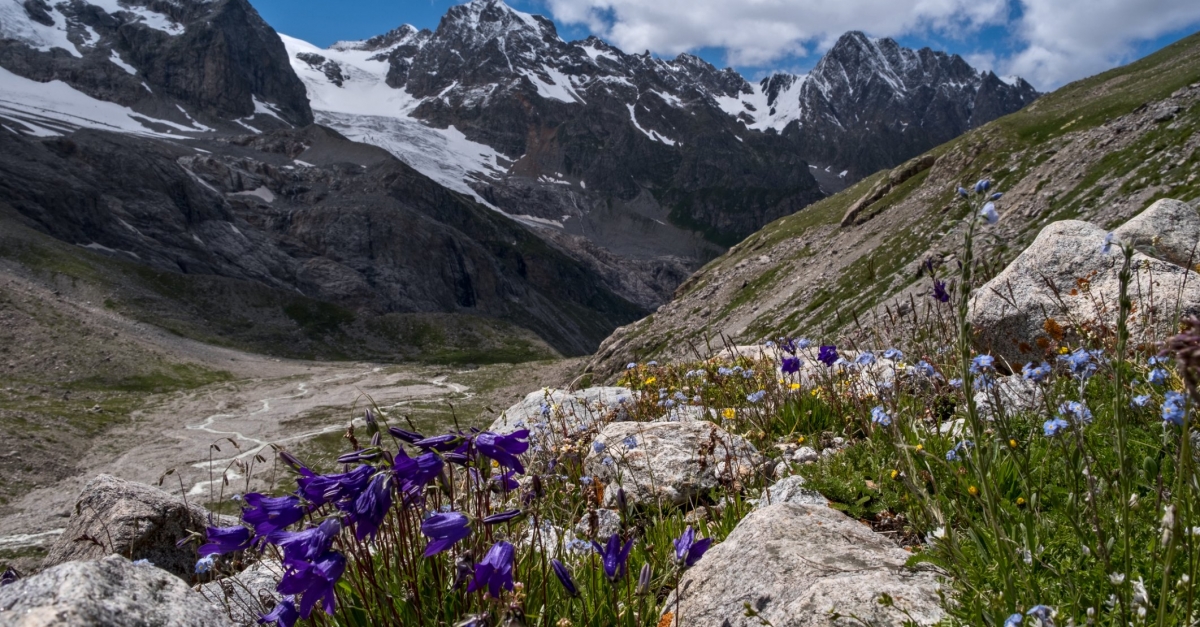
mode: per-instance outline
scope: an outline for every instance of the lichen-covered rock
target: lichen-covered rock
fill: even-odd
[[[99,559],[112,554],[148,560],[158,567],[189,581],[194,573],[196,554],[194,546],[177,547],[176,543],[187,536],[190,531],[202,531],[209,523],[209,512],[194,504],[185,505],[182,499],[152,487],[102,474],[89,481],[82,491],[65,530],[50,548],[42,566],[46,568],[71,561]]]
[[[1200,250],[1196,247],[1200,239],[1200,214],[1192,205],[1173,199],[1161,199],[1114,231],[1114,236],[1119,242],[1132,244],[1140,253],[1184,267],[1192,267],[1200,262]]]
[[[746,602],[774,627],[845,626],[867,624],[877,627],[899,627],[911,620],[920,625],[933,625],[944,617],[937,592],[939,583],[933,572],[912,570],[904,566],[909,554],[869,528],[828,507],[782,503],[756,510],[743,519],[725,541],[712,548],[695,567],[685,573],[676,592],[668,598],[664,608],[676,614],[672,623],[692,627],[759,627],[761,621],[744,615]],[[894,602],[894,607],[883,606],[878,601],[886,593]],[[831,612],[857,616],[861,622],[847,618],[832,619]]]
[[[574,528],[575,536],[582,538],[604,540],[621,530],[621,516],[617,510],[601,508],[586,513]]]
[[[269,560],[257,562],[234,576],[206,583],[200,587],[200,594],[224,616],[240,627],[248,627],[257,624],[258,619],[273,608],[282,599],[275,589],[283,575],[283,567],[279,562]]]
[[[140,627],[160,626],[181,627],[226,627],[230,624],[215,607],[172,574],[148,564],[136,564],[123,557],[114,555],[97,561],[76,561],[64,563],[0,588],[0,624],[17,627]]]
[[[997,415],[996,409],[997,399],[1004,412],[1011,414],[1015,412],[1026,412],[1035,411],[1044,406],[1044,394],[1041,386],[1031,381],[1026,380],[1019,375],[996,377],[994,385],[990,388],[976,391],[973,397],[982,416],[991,418]]]
[[[606,486],[605,502],[614,504],[617,488],[623,488],[630,504],[670,504],[681,505],[705,496],[707,492],[720,485],[740,482],[755,471],[761,458],[753,445],[707,421],[646,423],[634,422],[613,422],[603,427],[584,461],[585,472]],[[718,471],[724,461],[724,472]]]
[[[1076,327],[1115,330],[1118,309],[1119,276],[1122,260],[1119,249],[1115,244],[1107,254],[1102,249],[1107,231],[1086,222],[1068,220],[1053,223],[1044,228],[1031,245],[997,276],[976,291],[972,298],[969,318],[975,332],[976,349],[991,353],[1017,371],[1027,362],[1043,360],[1047,352],[1062,341],[1073,341]],[[1173,264],[1135,252],[1133,262],[1136,271],[1129,289],[1134,308],[1129,320],[1133,343],[1153,342],[1170,333],[1177,306],[1184,316],[1200,313],[1200,275]]]
[[[530,444],[544,446],[561,438],[564,433],[573,435],[590,428],[597,428],[610,422],[629,420],[636,401],[636,393],[625,387],[593,387],[575,391],[552,389],[540,390],[529,394],[520,402],[515,404],[494,420],[488,430],[498,433],[508,433],[523,428],[530,429]]]
[[[817,491],[805,487],[805,479],[797,474],[783,478],[767,488],[755,502],[755,509],[760,509],[780,503],[790,503],[804,505],[826,506],[829,502],[827,498]]]

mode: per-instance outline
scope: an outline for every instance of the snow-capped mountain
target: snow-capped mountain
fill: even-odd
[[[980,124],[1025,106],[1037,93],[1020,79],[1011,85],[973,69],[957,55],[904,49],[893,41],[848,32],[807,76],[776,74],[754,85],[731,69],[721,70],[688,53],[667,61],[647,54],[627,54],[595,37],[573,42],[562,41],[551,20],[512,9],[500,0],[475,0],[449,9],[434,32],[406,26],[363,42],[340,42],[326,50],[284,37],[294,68],[306,85],[318,120],[358,140],[383,146],[442,183],[530,223],[579,237],[626,256],[678,256],[700,261],[714,249],[690,234],[702,233],[708,241],[727,245],[772,220],[883,167],[889,167]]]
[[[1019,108],[1036,95],[1028,85],[977,72],[959,58],[851,33],[842,38],[808,76],[777,74],[754,85],[731,69],[719,69],[691,54],[663,60],[648,54],[627,54],[597,38],[566,42],[548,19],[514,10],[501,0],[476,0],[450,8],[434,31],[404,26],[365,41],[343,41],[325,49],[274,32],[245,0],[75,0],[51,5],[45,0],[0,0],[0,125],[25,136],[49,137],[85,127],[174,140],[261,132],[318,122],[355,141],[379,146],[440,185],[520,223],[587,268],[616,294],[647,309],[667,301],[676,286],[700,264],[771,220],[794,212],[878,168],[891,166],[990,119]]]
[[[1034,88],[1018,76],[1000,80],[993,72],[979,72],[958,56],[926,49],[906,49],[890,39],[872,39],[857,31],[843,35],[808,75],[775,74],[754,87],[754,93],[736,103],[725,101],[728,111],[746,121],[751,128],[775,130],[794,140],[801,155],[813,163],[832,164],[835,168],[848,170],[851,181],[898,163],[953,138],[966,131],[1024,107],[1039,96]]]
[[[0,89],[7,97],[0,104],[0,112],[14,128],[45,135],[76,127],[110,128],[149,134],[204,133],[214,131],[240,132],[306,124],[313,120],[303,85],[286,67],[286,52],[278,37],[245,0],[98,0],[51,3],[45,0],[0,0]]]

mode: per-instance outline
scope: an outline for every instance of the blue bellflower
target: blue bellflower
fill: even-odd
[[[891,425],[892,419],[891,417],[882,406],[876,406],[871,411],[871,418],[873,422],[882,426],[886,427]]]
[[[818,360],[828,367],[832,367],[834,363],[838,360],[838,353],[835,345],[821,345],[818,351]]]
[[[1148,374],[1148,381],[1152,384],[1158,386],[1163,386],[1169,381],[1170,375],[1168,371],[1162,368],[1155,368]]]
[[[993,202],[988,202],[982,207],[980,214],[989,225],[994,224],[999,221],[999,215]]]
[[[476,565],[474,577],[466,590],[473,593],[486,587],[490,596],[499,599],[501,594],[501,589],[514,590],[513,572],[515,548],[509,542],[500,541],[491,547],[482,561]]]
[[[1046,379],[1050,374],[1052,370],[1050,364],[1043,362],[1037,367],[1031,362],[1026,364],[1022,370],[1022,376],[1025,380],[1036,383],[1040,383]]]
[[[1045,437],[1054,437],[1069,427],[1069,423],[1061,417],[1056,417],[1043,423],[1043,429]]]
[[[1079,348],[1066,355],[1061,355],[1058,359],[1066,365],[1074,377],[1078,379],[1085,380],[1094,375],[1098,368],[1101,351],[1088,351],[1082,348]]]
[[[861,366],[873,365],[876,361],[876,356],[870,351],[862,351],[856,358],[854,363]]]
[[[891,361],[896,362],[902,361],[904,357],[903,352],[894,348],[890,348],[885,350],[883,354],[883,358]]]
[[[802,365],[802,361],[797,357],[791,356],[787,356],[782,359],[781,370],[787,374],[794,374],[798,372]]]
[[[1162,415],[1163,421],[1181,427],[1186,416],[1187,406],[1186,398],[1182,393],[1174,391],[1167,391],[1162,407]]]

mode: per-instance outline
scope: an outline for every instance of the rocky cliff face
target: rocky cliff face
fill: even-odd
[[[470,314],[503,320],[528,329],[564,354],[589,353],[613,326],[636,317],[641,309],[613,294],[592,272],[510,220],[433,182],[380,149],[351,142],[325,128],[310,128],[204,141],[185,148],[173,142],[84,129],[68,137],[37,140],[0,130],[0,205],[10,205],[23,222],[58,239],[173,274],[223,277],[256,283],[277,291],[304,294],[313,300],[316,314],[288,313],[301,325],[333,326],[398,313]]]
[[[193,117],[210,126],[247,130],[233,121],[237,119],[264,128],[311,123],[312,115],[302,82],[289,70],[285,50],[278,37],[246,0],[137,0],[129,1],[105,0],[53,4],[40,0],[5,0],[0,6],[0,66],[16,75],[39,82],[60,80],[90,97],[123,105],[148,116],[193,126]]]

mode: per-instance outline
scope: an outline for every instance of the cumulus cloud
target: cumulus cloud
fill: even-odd
[[[723,48],[728,63],[738,66],[764,67],[825,50],[844,32],[859,29],[873,36],[889,37],[935,35],[958,40],[969,50],[972,36],[988,26],[1005,26],[1009,31],[1008,54],[982,46],[968,56],[1003,74],[1018,73],[1045,90],[1126,61],[1135,45],[1200,21],[1200,2],[1193,0],[649,0],[541,0],[554,18],[561,22],[582,25],[627,51],[649,50],[665,56],[702,48]]]
[[[1015,27],[1025,46],[1002,63],[1007,72],[1024,76],[1037,86],[1052,87],[1105,70],[1129,60],[1136,43],[1154,39],[1160,36],[1200,22],[1200,2],[1191,0],[1023,0],[1023,17]]]

